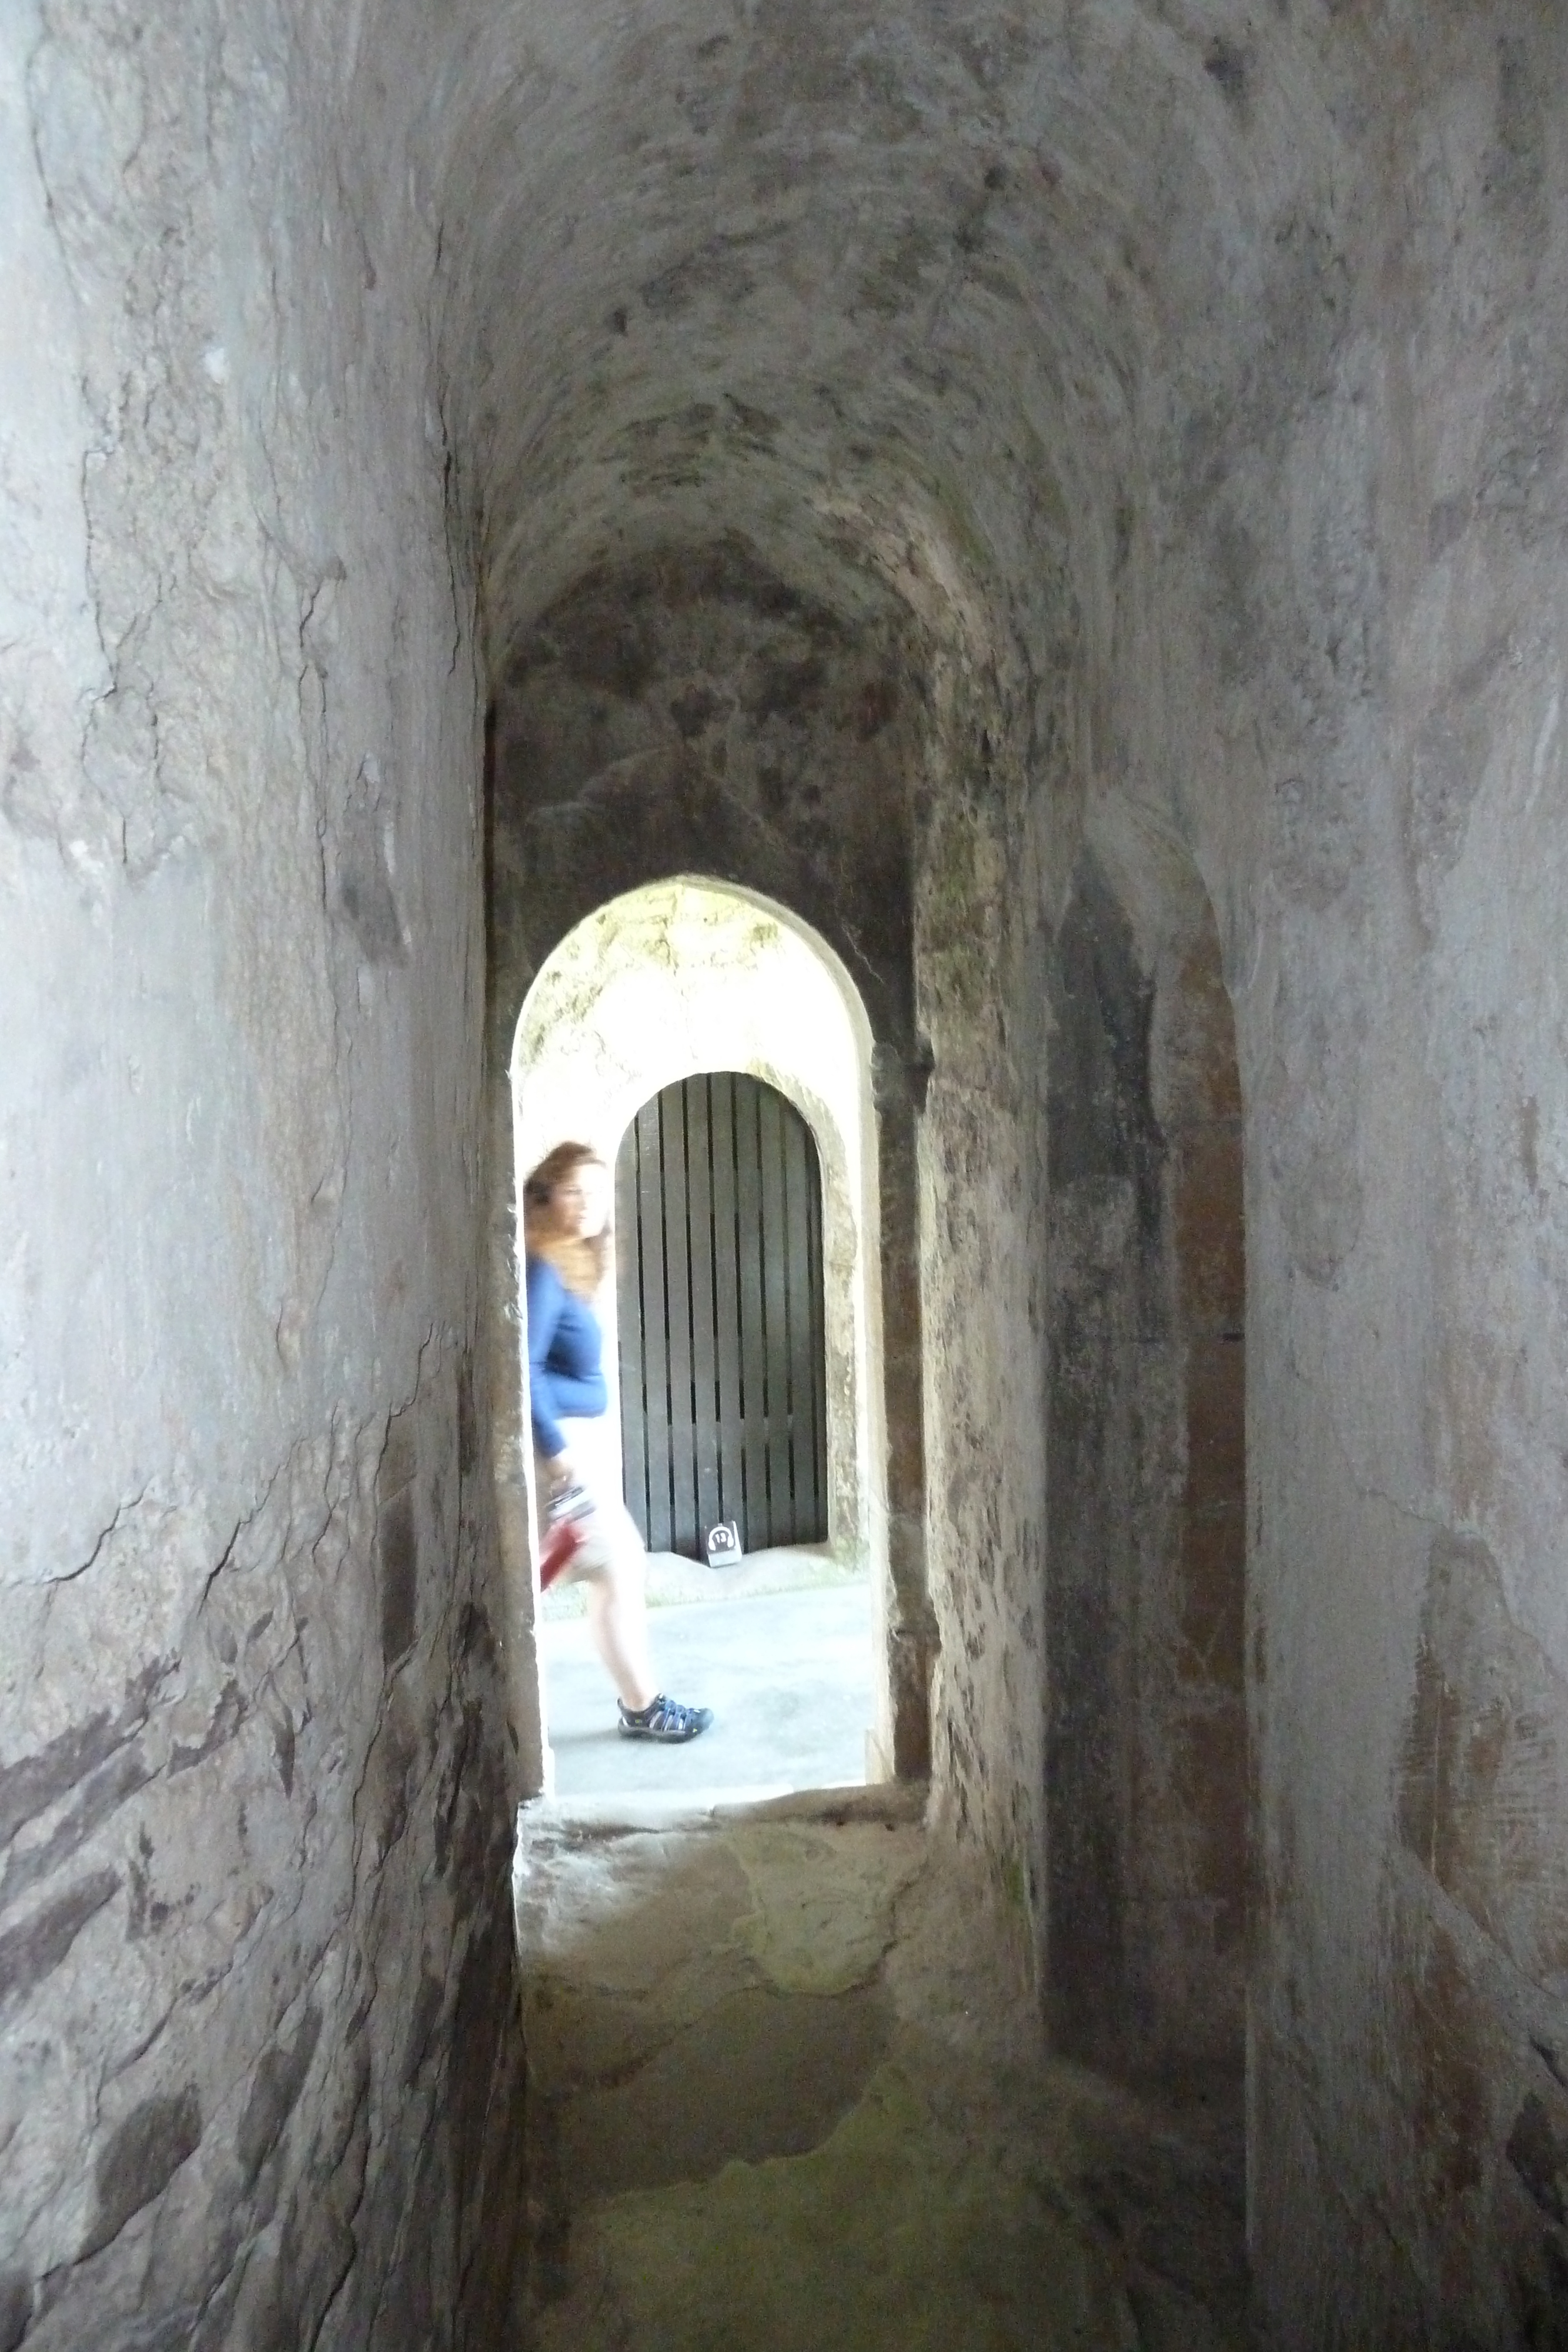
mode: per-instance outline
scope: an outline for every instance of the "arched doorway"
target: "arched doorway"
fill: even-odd
[[[698,1073],[663,1089],[641,1108],[622,1142],[616,1163],[616,1227],[624,1499],[649,1549],[702,1559],[715,1528],[734,1527],[744,1553],[827,1539],[827,1411],[821,1169],[810,1125],[778,1089],[744,1072]]]
[[[862,1743],[866,1778],[891,1778],[895,1742],[883,1350],[880,1181],[870,1026],[858,992],[841,961],[809,926],[753,892],[685,877],[635,889],[581,919],[544,961],[523,1003],[512,1049],[513,1164],[520,1175],[566,1136],[589,1141],[612,1163],[640,1109],[662,1090],[712,1072],[733,1072],[781,1096],[809,1131],[819,1162],[824,1376],[821,1447],[827,1542],[835,1561],[864,1570],[872,1611],[869,1717]],[[550,1789],[554,1769],[537,1635],[538,1594],[531,1575],[534,1516],[525,1391],[512,1444],[526,1508],[517,1515],[518,1722],[525,1785]],[[613,1289],[602,1303],[607,1370],[620,1364],[620,1315]],[[621,1452],[622,1397],[613,1377],[604,1444],[612,1459]]]

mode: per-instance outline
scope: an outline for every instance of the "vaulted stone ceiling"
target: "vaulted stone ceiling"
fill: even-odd
[[[472,456],[481,499],[494,651],[585,568],[660,541],[739,530],[789,577],[853,606],[892,580],[925,614],[1017,634],[1035,659],[1077,612],[1101,620],[1132,546],[1186,499],[1238,397],[1255,413],[1305,396],[1344,317],[1335,199],[1348,178],[1336,124],[1363,60],[1342,35],[1331,67],[1322,53],[1326,18],[1200,6],[877,7],[793,4],[612,10],[516,5],[492,14],[437,75],[427,111],[427,164],[453,281],[443,337],[458,445]]]

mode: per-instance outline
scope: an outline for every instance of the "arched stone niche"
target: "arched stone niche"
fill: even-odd
[[[1161,829],[1114,802],[1097,812],[1057,938],[1051,1005],[1047,1767],[1049,2008],[1057,2045],[1124,2075],[1223,2081],[1239,2089],[1244,2060],[1248,1771],[1244,1654],[1246,1530],[1244,1226],[1241,1105],[1235,1030],[1213,909],[1186,849]]]
[[[543,962],[519,1015],[511,1061],[515,1181],[556,1142],[570,1138],[591,1143],[611,1164],[635,1111],[665,1087],[702,1070],[738,1069],[777,1087],[806,1118],[817,1144],[822,1177],[830,1541],[841,1558],[866,1562],[872,1574],[880,1660],[868,1760],[873,1775],[891,1775],[894,1748],[886,1654],[888,1546],[883,1412],[879,1185],[870,1025],[857,991],[839,959],[810,927],[757,893],[696,877],[678,877],[624,893],[577,923]],[[515,1561],[513,1623],[536,1689],[528,1717],[536,1743],[522,1758],[528,1785],[549,1785],[549,1741],[534,1648],[536,1514],[532,1497],[517,1532],[527,1559]],[[522,1435],[527,1414],[526,1333],[518,1330],[514,1475],[531,1490],[533,1456]],[[613,1298],[604,1300],[611,1407],[605,1432],[607,1457],[620,1461]]]

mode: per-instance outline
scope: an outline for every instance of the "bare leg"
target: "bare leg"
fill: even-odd
[[[633,1712],[647,1707],[657,1694],[649,1659],[645,1601],[641,1562],[622,1558],[612,1568],[584,1576],[590,1631],[600,1656],[625,1706]]]

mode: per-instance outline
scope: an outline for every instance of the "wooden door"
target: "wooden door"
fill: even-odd
[[[616,1162],[617,1280],[625,1502],[650,1548],[702,1559],[708,1529],[724,1519],[737,1521],[744,1550],[826,1538],[826,1402],[820,1166],[808,1124],[777,1089],[738,1073],[697,1076],[668,1087],[638,1111]]]

